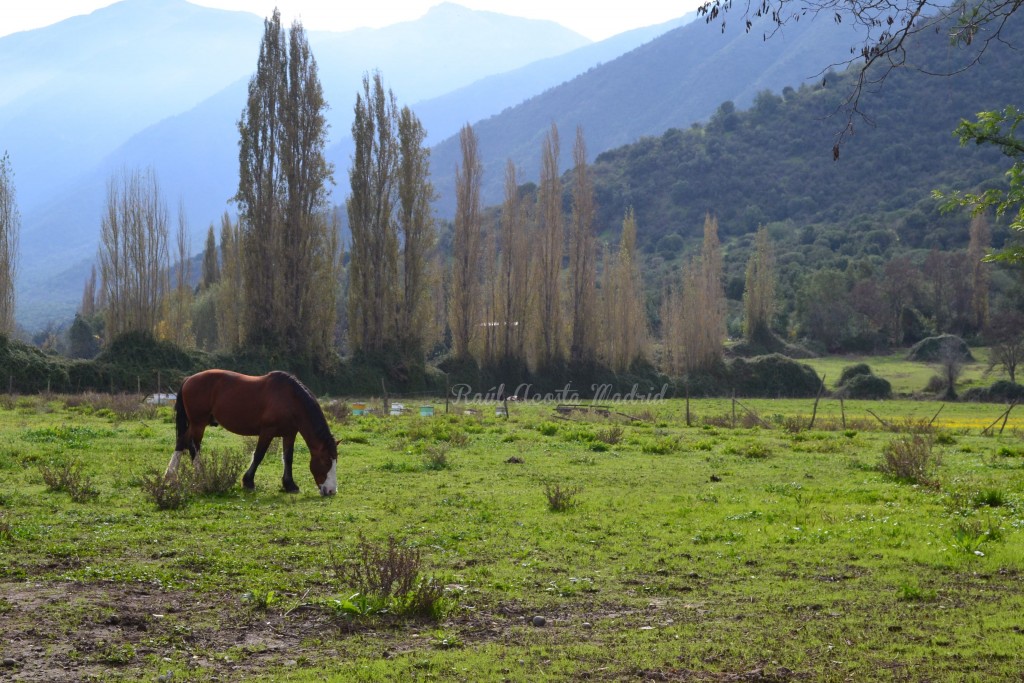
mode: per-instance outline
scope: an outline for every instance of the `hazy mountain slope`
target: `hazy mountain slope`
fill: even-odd
[[[403,22],[379,29],[360,29],[343,33],[310,32],[310,41],[319,64],[327,98],[335,109],[351,110],[360,78],[365,71],[381,70],[386,83],[403,103],[412,103],[460,88],[487,76],[516,69],[533,62],[569,52],[592,43],[588,39],[552,22],[524,19],[490,12],[471,10],[452,3],[443,3],[433,8],[418,20]]]
[[[799,84],[808,79],[817,79],[824,66],[846,58],[857,36],[852,28],[829,21],[806,20],[765,42],[756,29],[750,34],[735,31],[724,33],[700,20],[667,33],[617,59],[486,120],[474,124],[484,167],[484,202],[500,202],[505,160],[510,158],[519,166],[525,180],[538,178],[541,141],[553,122],[561,131],[563,169],[569,162],[576,125],[583,127],[590,156],[635,140],[644,135],[659,134],[670,127],[683,127],[707,118],[721,102],[730,100],[741,106],[748,105],[759,90]],[[439,209],[446,216],[453,212],[453,172],[459,153],[457,136],[438,144],[433,150],[432,168],[445,170],[434,178],[442,197]]]
[[[630,51],[679,26],[687,24],[695,18],[695,12],[678,19],[658,25],[631,30],[558,56],[539,60],[517,69],[484,78],[469,85],[428,100],[417,102],[412,105],[428,132],[428,144],[439,142],[456,132],[465,122],[474,122],[489,117]]]
[[[92,166],[131,135],[168,116],[188,110],[250,71],[255,61],[262,22],[254,15],[201,8],[179,0],[130,0],[44,28],[0,38],[0,147],[8,150],[18,178],[19,202],[24,211],[39,202],[52,200],[50,193]]]

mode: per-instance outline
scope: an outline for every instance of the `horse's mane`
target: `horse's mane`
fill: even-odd
[[[335,443],[322,409],[318,401],[311,391],[295,376],[283,371],[273,371],[269,374],[285,378],[290,382],[295,390],[296,395],[307,411],[309,415],[314,435],[319,439],[330,445]]]

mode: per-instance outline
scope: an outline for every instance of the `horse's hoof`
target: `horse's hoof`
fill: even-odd
[[[246,490],[251,491],[255,491],[255,486],[254,481],[247,481],[243,479],[242,482],[242,487]]]
[[[282,487],[285,493],[299,493],[300,489],[296,484],[292,483],[291,484],[283,483]]]

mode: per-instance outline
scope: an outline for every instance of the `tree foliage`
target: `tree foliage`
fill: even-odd
[[[594,190],[588,167],[585,141],[582,128],[578,126],[573,150],[574,162],[569,240],[569,287],[570,303],[569,320],[571,328],[569,356],[574,363],[591,363],[596,359],[598,340],[596,293],[596,255]]]
[[[957,191],[947,194],[936,192],[937,197],[944,200],[944,208],[949,209],[961,206],[968,207],[976,217],[991,211],[998,217],[1009,214],[1010,218],[1010,228],[1019,233],[1024,232],[1024,138],[1019,137],[1017,131],[1024,121],[1024,111],[1011,104],[1000,111],[979,111],[975,122],[962,120],[955,132],[962,146],[972,142],[978,145],[992,145],[1014,162],[1006,173],[1007,188],[990,187],[982,192],[965,192]],[[1019,263],[1024,261],[1024,246],[1018,243],[1010,245],[990,256],[989,260]]]
[[[767,229],[763,227],[756,232],[754,251],[747,264],[744,297],[744,332],[746,339],[754,341],[768,338],[771,334],[771,323],[775,305],[775,287],[776,283],[775,258]]]
[[[14,331],[15,286],[19,237],[20,231],[20,217],[16,200],[16,192],[13,180],[13,172],[7,152],[0,159],[0,334],[9,335]]]
[[[328,196],[333,171],[324,154],[328,126],[325,115],[327,107],[314,58],[301,23],[295,21],[287,33],[282,27],[278,10],[265,23],[256,72],[249,82],[247,103],[239,122],[239,187],[235,199],[238,205],[243,259],[243,328],[247,345],[273,353],[293,355],[313,361],[324,361],[332,351],[338,266],[337,228],[330,218]]]
[[[456,199],[457,205],[454,226],[449,323],[452,335],[452,349],[456,358],[470,358],[472,345],[476,340],[482,324],[490,326],[494,320],[482,320],[479,316],[482,292],[482,279],[483,229],[480,200],[480,187],[483,169],[478,150],[477,139],[470,124],[466,124],[459,133],[462,153],[461,163],[456,169]],[[487,260],[494,258],[492,253]]]
[[[168,249],[169,232],[167,208],[161,194],[155,172],[151,169],[144,171],[126,169],[108,180],[106,204],[102,218],[99,253],[101,288],[105,305],[105,330],[108,343],[126,332],[155,333],[160,319],[163,296],[167,289]]]
[[[364,75],[362,92],[357,94],[351,131],[355,146],[349,174],[351,194],[346,202],[351,236],[349,275],[349,329],[351,346],[355,351],[374,352],[383,350],[391,337],[389,310],[394,310],[397,297],[396,286],[398,279],[398,236],[393,218],[398,157],[395,123],[397,106],[393,92],[384,90],[382,75],[378,72],[372,76]]]

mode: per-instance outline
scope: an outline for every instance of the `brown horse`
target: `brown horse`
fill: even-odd
[[[242,479],[243,487],[253,490],[255,473],[274,437],[282,438],[284,471],[282,486],[286,492],[298,492],[292,473],[293,449],[297,433],[301,434],[311,453],[310,470],[322,496],[333,495],[337,492],[337,443],[332,435],[319,403],[307,388],[292,375],[277,370],[258,378],[219,369],[210,369],[186,378],[177,396],[176,409],[176,447],[164,476],[175,476],[181,456],[187,451],[196,465],[206,426],[221,426],[232,433],[259,438],[252,460]]]

